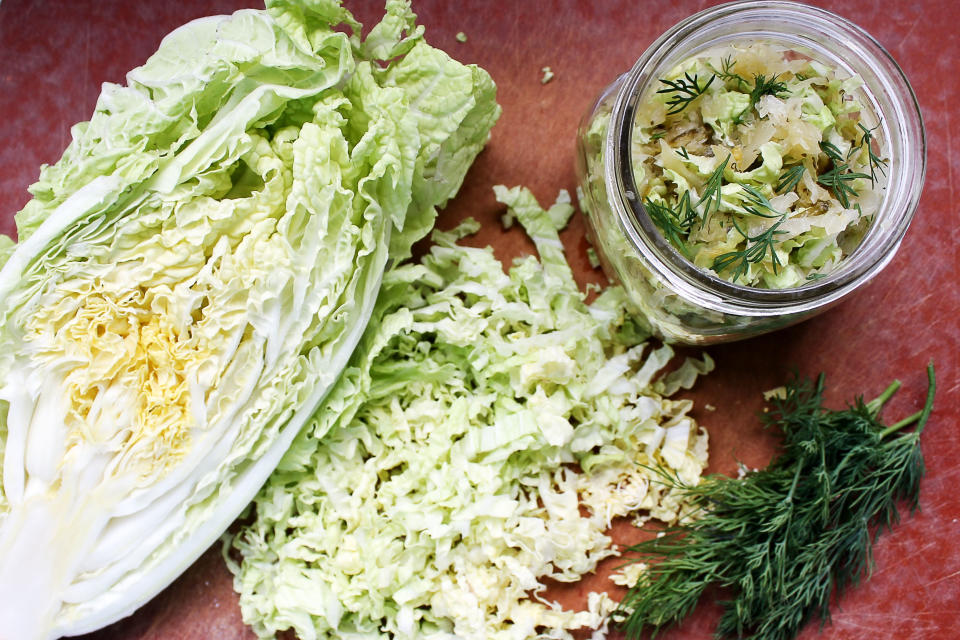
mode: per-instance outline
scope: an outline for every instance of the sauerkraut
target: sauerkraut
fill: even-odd
[[[668,241],[694,264],[738,285],[775,289],[796,287],[831,273],[857,247],[879,207],[884,190],[887,161],[878,138],[873,135],[880,122],[858,94],[862,81],[793,49],[770,43],[728,44],[688,58],[658,80],[638,106],[632,142],[633,173],[647,212]]]

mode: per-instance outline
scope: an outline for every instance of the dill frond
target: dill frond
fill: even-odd
[[[927,368],[928,390],[923,410],[888,427],[877,416],[900,383],[894,383],[873,402],[858,400],[843,410],[826,410],[822,405],[824,378],[790,381],[782,398],[773,399],[763,421],[783,432],[783,450],[766,468],[737,479],[724,476],[709,476],[696,486],[685,485],[674,476],[662,472],[660,481],[691,498],[698,516],[668,528],[662,535],[629,548],[651,567],[623,599],[614,618],[632,639],[647,631],[656,632],[685,618],[695,607],[707,586],[715,585],[730,591],[733,598],[722,603],[724,610],[717,627],[717,637],[750,638],[756,640],[789,640],[810,620],[829,621],[830,598],[866,578],[873,564],[871,549],[875,537],[894,526],[899,518],[898,505],[905,502],[912,510],[918,507],[920,479],[925,469],[918,441],[931,412],[936,389],[933,364]]]

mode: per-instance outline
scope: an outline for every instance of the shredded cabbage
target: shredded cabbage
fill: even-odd
[[[274,1],[265,9],[197,20],[171,33],[145,65],[129,73],[127,86],[106,85],[90,121],[74,126],[72,142],[59,162],[42,170],[31,200],[17,216],[19,244],[0,243],[0,621],[0,637],[32,640],[86,632],[125,616],[169,583],[215,540],[251,499],[341,372],[367,324],[386,264],[409,256],[411,245],[432,227],[436,209],[455,193],[499,113],[490,76],[426,45],[407,1],[387,0],[385,19],[361,40],[359,23],[334,0]]]
[[[588,305],[578,290],[556,233],[573,211],[567,196],[544,212],[528,190],[496,188],[498,200],[509,205],[507,220],[518,219],[535,242],[540,258],[520,258],[506,274],[491,250],[459,246],[456,240],[477,228],[471,221],[450,232],[434,232],[434,246],[421,262],[388,270],[370,325],[342,376],[254,502],[254,520],[225,542],[225,556],[233,573],[244,619],[263,638],[291,628],[299,638],[417,638],[472,639],[571,638],[570,629],[601,628],[615,603],[605,594],[591,594],[585,611],[568,611],[542,597],[546,580],[575,581],[616,551],[605,533],[614,517],[632,514],[672,521],[683,513],[683,501],[655,481],[651,466],[660,466],[695,485],[707,461],[707,436],[687,414],[692,403],[664,397],[713,367],[709,358],[687,361],[673,374],[660,374],[674,354],[669,346],[652,347],[636,324],[620,287],[609,288]]]

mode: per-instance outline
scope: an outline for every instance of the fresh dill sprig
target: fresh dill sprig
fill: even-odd
[[[747,82],[742,76],[733,71],[736,64],[736,62],[731,54],[721,60],[721,70],[717,71],[716,69],[710,68],[714,71],[715,75],[725,81],[736,81],[739,87],[746,86]]]
[[[821,173],[817,178],[818,183],[832,190],[836,198],[844,208],[850,208],[850,197],[858,197],[859,193],[850,183],[857,179],[864,178],[873,180],[872,176],[861,172],[853,172],[850,168],[840,149],[835,145],[827,141],[821,141],[820,148],[832,163],[832,168],[828,171]],[[852,150],[857,149],[853,146]]]
[[[899,386],[897,381],[873,401],[865,403],[861,398],[843,410],[828,410],[822,406],[824,379],[790,381],[783,398],[774,400],[763,421],[783,432],[782,452],[765,468],[738,479],[716,475],[707,477],[697,486],[686,485],[663,469],[657,469],[664,484],[693,501],[696,511],[692,519],[668,528],[659,536],[631,547],[637,559],[652,564],[623,600],[613,617],[633,639],[647,630],[657,631],[688,616],[707,587],[713,585],[731,590],[732,597],[724,602],[715,637],[750,638],[754,640],[790,640],[811,619],[829,620],[831,598],[868,576],[873,563],[871,548],[876,535],[892,528],[899,518],[898,505],[904,501],[913,511],[918,507],[920,478],[925,472],[919,438],[933,408],[935,377],[932,363],[927,369],[928,391],[922,411],[887,427],[877,415]]]
[[[823,141],[819,143],[819,145],[824,154],[836,165],[843,163],[844,161],[843,155],[840,149],[832,143],[828,141]]]
[[[658,228],[666,239],[684,255],[690,258],[690,253],[683,239],[685,235],[689,233],[690,225],[688,216],[684,211],[685,206],[689,207],[690,200],[688,191],[685,200],[681,200],[679,211],[673,209],[661,201],[655,201],[648,198],[644,200],[644,207],[650,218]]]
[[[834,168],[826,172],[820,174],[817,178],[817,182],[826,187],[832,190],[837,199],[844,208],[850,208],[849,197],[858,197],[858,193],[850,183],[857,179],[868,179],[872,176],[859,172],[855,172],[851,171],[846,163],[833,166]]]
[[[704,186],[703,193],[696,203],[695,208],[699,209],[701,205],[705,205],[701,221],[701,226],[705,226],[711,209],[715,211],[719,210],[722,195],[721,190],[723,178],[723,174],[730,159],[730,154],[723,161],[711,174],[708,178]]]
[[[686,190],[678,203],[678,213],[681,224],[689,231],[700,216],[691,201],[690,191]]]
[[[862,123],[857,123],[863,134],[857,146],[850,149],[852,153],[855,148],[864,149],[867,153],[870,172],[871,185],[874,185],[876,181],[876,174],[878,171],[884,175],[887,162],[879,157],[873,150],[873,131],[881,125],[877,124],[874,128],[867,129]]]
[[[715,257],[712,267],[717,273],[734,266],[732,281],[736,282],[740,277],[747,274],[750,263],[761,263],[769,252],[774,274],[776,274],[781,264],[775,249],[776,236],[785,232],[778,229],[786,218],[786,214],[776,210],[768,198],[752,185],[741,184],[747,203],[742,206],[748,214],[765,218],[780,218],[775,223],[757,235],[751,236],[740,227],[735,217],[731,219],[734,227],[744,238],[746,247],[742,250],[729,252]]]
[[[685,146],[681,146],[679,150],[676,151],[676,153],[686,160],[690,160],[689,152],[688,151]]]
[[[775,209],[769,199],[753,186],[745,184],[740,184],[741,188],[746,193],[746,198],[750,205],[745,205],[744,209],[751,214],[756,216],[768,218],[775,218],[780,217],[784,214]],[[759,209],[766,209],[769,213],[762,213]]]
[[[683,77],[676,80],[659,79],[661,83],[667,85],[666,88],[658,90],[657,94],[673,94],[665,103],[671,108],[667,111],[668,115],[680,113],[695,99],[704,93],[712,83],[716,76],[712,74],[705,84],[701,87],[696,73],[692,77],[688,71]]]
[[[761,263],[769,251],[774,274],[776,274],[781,264],[775,249],[775,243],[776,235],[786,233],[778,228],[786,220],[786,215],[781,215],[780,219],[763,231],[753,236],[749,236],[738,224],[735,218],[731,219],[736,230],[745,238],[745,249],[725,253],[716,257],[711,268],[718,273],[731,267],[735,267],[731,281],[735,282],[742,276],[747,275],[750,263]]]
[[[757,104],[762,96],[767,95],[771,95],[775,97],[785,97],[780,94],[789,93],[786,83],[778,81],[779,74],[774,75],[768,79],[764,74],[754,74],[754,86],[750,93],[750,104],[752,109]]]
[[[771,95],[775,97],[786,97],[781,95],[784,93],[790,94],[785,82],[778,81],[779,74],[775,74],[769,79],[763,74],[753,74],[754,85],[749,94],[749,105],[736,115],[733,119],[734,124],[744,124],[744,117],[754,109],[762,96],[767,95]]]
[[[805,169],[803,165],[796,165],[782,172],[774,188],[775,193],[785,193],[793,191],[799,183],[802,178]]]

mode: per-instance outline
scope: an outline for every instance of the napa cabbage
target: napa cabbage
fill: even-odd
[[[409,256],[412,244],[432,227],[437,207],[453,196],[499,114],[493,82],[483,70],[453,60],[425,43],[407,1],[387,0],[385,19],[362,38],[360,24],[335,0],[271,1],[267,8],[196,20],[171,33],[144,65],[128,73],[126,86],[105,84],[91,119],[72,128],[72,141],[58,162],[43,168],[27,205],[16,217],[19,243],[0,242],[0,637],[35,640],[90,631],[128,614],[168,584],[217,538],[253,497],[308,418],[321,406],[367,325],[386,265]]]

